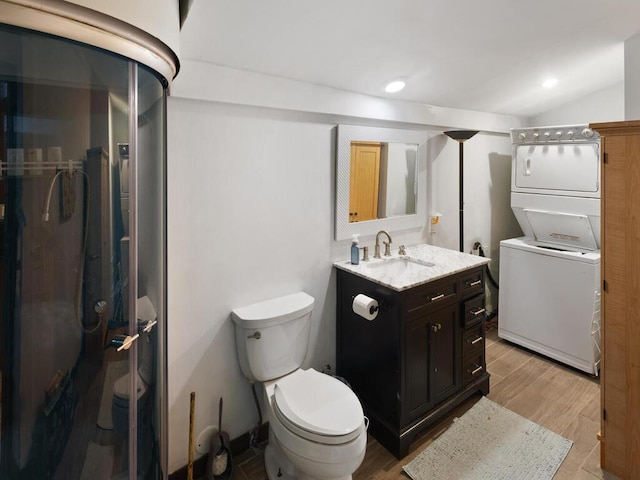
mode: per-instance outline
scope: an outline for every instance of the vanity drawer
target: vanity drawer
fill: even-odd
[[[462,323],[462,328],[466,328],[481,322],[485,317],[485,295],[479,295],[463,302]]]
[[[406,299],[407,312],[409,316],[423,315],[449,303],[456,298],[458,285],[455,278],[447,278],[432,282],[417,288],[416,291],[408,295]]]
[[[484,322],[483,322],[473,327],[468,329],[463,332],[462,350],[463,354],[463,359],[484,355],[485,347],[485,341]]]
[[[465,358],[463,364],[463,386],[468,384],[477,378],[479,378],[485,371],[484,354],[478,354],[477,356]]]
[[[484,267],[465,273],[460,276],[460,292],[462,297],[465,298],[482,293],[484,289]]]

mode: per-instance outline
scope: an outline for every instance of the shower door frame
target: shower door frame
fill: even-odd
[[[157,326],[158,349],[155,359],[159,373],[156,377],[156,395],[154,399],[155,417],[159,420],[152,440],[157,443],[155,463],[158,467],[162,478],[168,478],[166,473],[168,455],[167,440],[167,415],[166,346],[166,240],[166,116],[167,112],[166,99],[166,81],[156,74],[160,85],[165,87],[162,92],[162,130],[157,139],[162,141],[162,157],[158,162],[158,167],[162,180],[162,205],[158,205],[158,210],[162,212],[162,237],[159,251],[163,258],[159,292],[158,307],[162,313]],[[138,219],[138,172],[139,94],[139,78],[140,64],[133,60],[128,60],[128,123],[130,151],[129,156],[129,198],[130,212],[129,216],[128,273],[128,297],[129,315],[128,336],[135,337],[138,332],[138,314],[137,310],[138,288],[138,250],[139,246]],[[3,437],[11,435],[11,423],[16,424],[13,414],[12,401],[3,402],[14,397],[15,389],[10,386],[11,365],[6,363],[2,367],[5,377],[2,391],[3,403],[1,423],[2,427],[1,452],[3,460],[0,464],[7,466],[11,462],[4,462],[11,456],[10,441]],[[138,402],[135,394],[130,396],[129,405],[129,452],[128,468],[129,478],[137,478],[138,457],[137,453],[138,435]],[[13,363],[13,335],[7,335],[6,314],[15,310],[15,295],[8,295],[9,301],[3,303],[0,313],[3,352],[0,356],[0,361]],[[129,350],[130,392],[137,392],[138,375],[134,374],[138,367],[138,342],[133,341]],[[21,180],[4,178],[5,186],[4,194],[9,196]],[[5,280],[10,272],[15,270],[4,265],[2,273],[3,288],[7,287]],[[8,255],[5,261],[17,262],[17,258]],[[8,474],[17,474],[17,470]],[[15,108],[19,108],[19,100]],[[5,144],[8,138],[3,138]]]

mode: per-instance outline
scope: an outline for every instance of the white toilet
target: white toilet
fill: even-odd
[[[359,400],[349,387],[336,378],[310,369],[303,371],[300,367],[307,353],[311,316],[314,298],[301,292],[237,309],[232,312],[235,328],[239,362],[244,375],[252,382],[259,381],[264,385],[266,416],[269,422],[269,441],[265,453],[265,465],[270,480],[308,479],[350,479],[353,472],[360,466],[365,454],[367,438],[365,417]]]

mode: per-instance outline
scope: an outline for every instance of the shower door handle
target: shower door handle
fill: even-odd
[[[118,353],[119,352],[123,350],[127,350],[132,346],[133,342],[137,340],[139,338],[139,334],[135,334],[134,336],[127,336],[123,339],[122,343],[117,349]]]
[[[139,322],[138,325],[138,331],[141,332],[149,333],[157,323],[157,320],[150,320],[152,321],[143,322]]]

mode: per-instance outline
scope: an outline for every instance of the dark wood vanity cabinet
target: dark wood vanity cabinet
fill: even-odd
[[[489,390],[489,379],[485,363],[484,307],[485,303],[483,271],[483,267],[459,273],[402,291],[396,291],[346,271],[337,269],[337,373],[349,383],[359,398],[370,421],[369,431],[375,438],[398,458],[404,457],[416,435],[477,391],[487,394]],[[377,317],[370,322],[351,311],[353,299],[359,292],[374,298],[379,302],[380,309]]]
[[[461,383],[458,355],[460,348],[460,329],[457,324],[458,310],[455,305],[448,305],[432,313],[408,322],[405,328],[404,350],[405,366],[406,420],[410,421],[420,417],[434,405],[447,398],[459,390]]]

